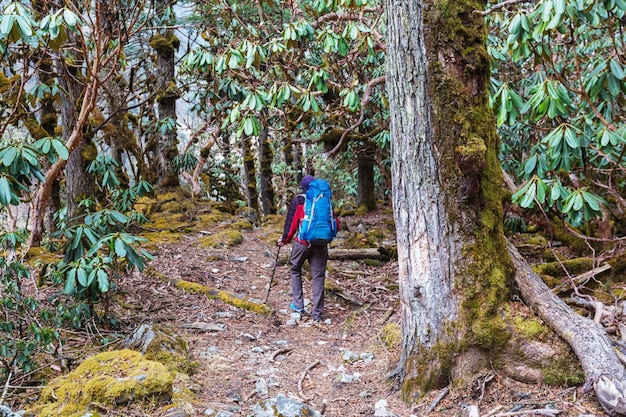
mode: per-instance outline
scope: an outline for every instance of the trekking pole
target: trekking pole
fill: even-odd
[[[276,257],[274,265],[273,270],[269,284],[269,285],[265,301],[265,304],[267,304],[273,280],[277,265],[280,250],[282,246],[278,246],[277,254]]]

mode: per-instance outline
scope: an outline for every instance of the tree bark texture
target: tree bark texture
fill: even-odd
[[[498,308],[507,300],[513,273],[502,230],[502,209],[500,199],[502,176],[497,155],[499,147],[494,118],[488,106],[489,58],[485,48],[486,32],[482,18],[472,12],[485,6],[479,1],[387,0],[388,26],[387,62],[387,85],[391,114],[393,200],[397,237],[403,336],[401,357],[398,369],[405,401],[411,402],[429,389],[448,384],[452,377],[456,355],[476,346],[487,351],[502,342],[505,326],[498,318]]]
[[[81,200],[92,196],[95,191],[95,183],[93,177],[87,173],[87,167],[97,154],[95,146],[83,132],[74,152],[70,153],[65,169],[65,178],[67,194],[67,211],[68,219],[72,222],[80,213],[78,205]],[[63,140],[67,143],[75,128],[78,114],[77,107],[84,89],[78,69],[64,62],[58,62],[59,80],[64,92],[61,106],[62,134]],[[86,129],[86,125],[80,128]]]
[[[177,118],[176,111],[176,101],[179,97],[175,77],[175,51],[178,47],[179,41],[171,30],[167,30],[164,35],[158,34],[152,38],[151,45],[157,53],[156,62],[156,70],[158,91],[157,95],[158,109],[158,116],[161,121],[168,119],[175,122]],[[158,138],[157,146],[158,168],[158,180],[157,189],[162,190],[170,190],[179,186],[178,176],[174,169],[172,162],[178,154],[177,146],[178,142],[176,125],[174,125]]]
[[[570,345],[577,356],[587,377],[586,387],[593,388],[600,403],[606,412],[611,416],[626,415],[626,370],[617,356],[603,327],[592,320],[581,316],[575,312],[548,288],[538,275],[534,273],[514,246],[509,244],[509,250],[516,267],[516,283],[526,304],[563,339]]]
[[[259,210],[258,196],[259,198],[256,182],[256,171],[255,160],[250,137],[247,136],[242,138],[241,142],[243,159],[243,175],[244,189],[247,201],[248,207],[255,210]]]
[[[127,112],[122,110],[128,106],[127,100],[124,96],[123,92],[128,86],[126,79],[115,79],[109,80],[103,90],[105,99],[111,112],[102,128],[104,142],[108,145],[110,156],[119,164],[115,172],[120,182],[120,188],[128,188],[130,179],[124,167],[130,165],[141,158],[141,153],[138,148],[136,139],[133,130],[129,127],[130,125]]]

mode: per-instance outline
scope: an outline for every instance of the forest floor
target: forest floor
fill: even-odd
[[[135,305],[134,309],[120,313],[119,320],[123,331],[129,333],[142,324],[158,324],[171,327],[187,341],[191,357],[200,365],[187,383],[195,396],[189,416],[252,416],[254,408],[268,399],[283,395],[302,402],[327,416],[430,416],[435,417],[468,415],[468,406],[475,405],[480,413],[475,416],[556,415],[531,413],[533,409],[560,411],[559,416],[605,416],[593,394],[582,394],[580,387],[553,387],[518,383],[494,369],[483,375],[480,396],[476,398],[476,391],[451,389],[447,395],[431,406],[434,399],[443,391],[433,391],[420,401],[410,406],[403,402],[394,380],[388,377],[398,364],[401,348],[396,331],[400,324],[400,302],[397,290],[398,262],[390,261],[378,264],[361,260],[329,260],[327,280],[342,291],[326,293],[324,324],[314,324],[306,314],[296,321],[288,310],[291,297],[287,262],[291,244],[279,250],[274,244],[282,231],[282,222],[242,231],[243,241],[237,246],[221,249],[203,248],[201,241],[216,231],[200,225],[192,232],[179,234],[176,239],[164,239],[150,250],[154,256],[149,269],[174,280],[185,280],[264,301],[267,295],[269,281],[273,282],[267,303],[273,312],[268,315],[256,313],[170,285],[147,271],[134,273],[121,280],[119,293],[125,305]],[[363,217],[342,218],[345,227],[331,247],[342,248],[346,240],[375,229],[384,230],[384,244],[395,244],[391,234],[392,215],[379,211]],[[193,330],[197,323],[220,324],[219,330],[208,331]],[[166,415],[157,408],[151,411],[128,411],[126,415]],[[305,299],[310,297],[310,281],[305,273]]]

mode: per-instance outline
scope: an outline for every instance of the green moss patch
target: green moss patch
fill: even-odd
[[[380,331],[378,335],[379,339],[387,349],[395,348],[395,347],[399,346],[402,340],[401,329],[400,325],[395,323],[391,324],[391,323],[384,326]]]
[[[227,229],[201,239],[200,243],[201,247],[206,248],[228,248],[236,246],[243,242],[243,237],[242,233],[238,230],[234,229]]]
[[[552,361],[550,363],[543,367],[542,372],[543,379],[546,384],[554,386],[572,386],[581,385],[585,382],[586,378],[585,374],[581,367],[579,361],[570,349],[568,353],[558,356]]]
[[[545,263],[533,266],[532,268],[534,272],[540,275],[547,275],[555,277],[562,277],[567,275],[565,271],[566,269],[570,275],[575,275],[580,274],[588,271],[592,269],[594,263],[592,258],[583,257],[585,258],[578,258],[556,262]]]
[[[264,217],[263,218],[263,226],[275,225],[279,225],[282,227],[283,224],[285,220],[284,216],[275,214],[271,214]]]
[[[515,332],[525,338],[529,340],[539,340],[545,333],[549,332],[549,328],[542,324],[539,320],[531,318],[526,318],[519,316],[514,316],[512,322]]]
[[[101,404],[107,407],[119,408],[131,403],[136,403],[144,401],[163,403],[169,402],[172,394],[173,376],[161,363],[145,359],[141,353],[127,349],[114,351],[104,352],[87,359],[72,372],[49,383],[43,391],[39,400],[31,411],[36,415],[42,417],[54,416],[73,417],[79,417],[85,415],[89,410],[91,404]]]
[[[246,220],[241,220],[235,222],[230,225],[230,228],[240,230],[251,230],[253,229],[253,225],[250,221]]]
[[[378,247],[378,245],[375,237],[368,235],[367,236],[361,233],[354,233],[343,243],[343,247],[350,249],[365,248],[374,248]]]
[[[176,286],[187,291],[190,291],[203,294],[210,298],[222,300],[224,302],[231,305],[261,314],[265,314],[269,313],[269,308],[265,305],[250,299],[250,298],[240,295],[227,292],[222,290],[218,290],[204,285],[192,282],[182,280],[177,282]]]

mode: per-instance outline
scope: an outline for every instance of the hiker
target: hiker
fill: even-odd
[[[324,303],[324,286],[328,253],[328,244],[336,234],[340,226],[339,220],[334,217],[330,203],[330,188],[327,189],[327,204],[329,208],[326,216],[326,222],[332,236],[326,236],[321,239],[311,238],[311,243],[302,237],[308,236],[302,226],[305,219],[306,194],[312,182],[317,181],[313,184],[312,191],[317,188],[318,183],[327,187],[327,183],[322,180],[316,180],[312,175],[306,175],[301,182],[303,194],[297,195],[292,201],[286,216],[283,235],[276,245],[283,246],[293,239],[294,241],[290,259],[290,275],[293,300],[290,305],[291,310],[300,313],[305,313],[302,284],[302,267],[306,259],[309,261],[312,283],[312,299],[313,305],[311,316],[315,322],[321,322]],[[311,203],[309,198],[309,208]]]

